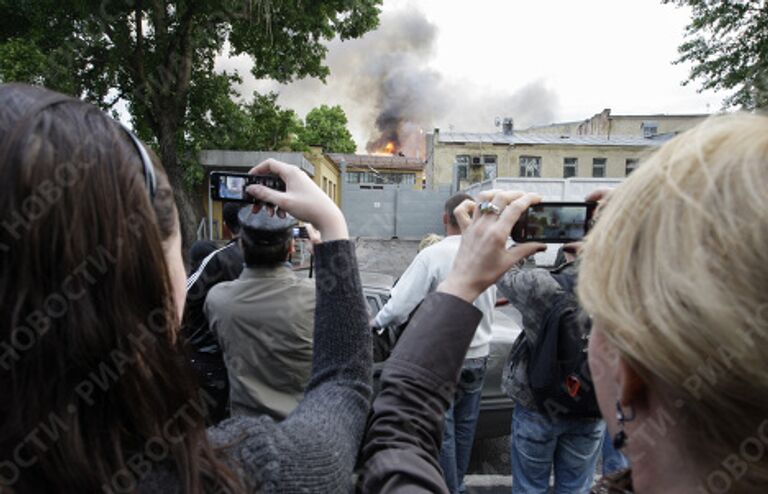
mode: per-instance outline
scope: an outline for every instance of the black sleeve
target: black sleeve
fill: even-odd
[[[381,391],[374,402],[372,415],[363,445],[361,461],[362,467],[358,488],[362,492],[448,492],[437,460],[442,438],[443,416],[453,396],[466,352],[483,314],[476,307],[456,297],[442,293],[433,293],[426,298],[416,313],[384,368],[381,380]]]

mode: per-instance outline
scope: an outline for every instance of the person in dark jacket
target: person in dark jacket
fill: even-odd
[[[540,409],[529,381],[530,350],[543,335],[551,309],[567,290],[553,277],[555,273],[574,282],[578,274],[577,254],[582,245],[579,241],[563,246],[563,262],[553,271],[537,267],[525,269],[518,265],[514,266],[502,276],[496,284],[499,291],[522,313],[523,331],[511,350],[505,365],[502,388],[515,403],[511,429],[511,461],[513,481],[512,494],[546,494],[550,489],[550,478],[554,472],[554,488],[556,493],[586,494],[592,487],[595,467],[600,453],[606,425],[599,417],[576,417],[563,414],[561,409],[548,410]]]
[[[229,416],[229,382],[221,348],[217,338],[210,330],[208,318],[204,312],[204,305],[207,295],[213,287],[220,283],[237,279],[244,267],[244,262],[242,252],[237,243],[241,227],[238,219],[239,203],[224,203],[222,210],[223,221],[233,238],[220,249],[213,241],[197,241],[190,249],[192,268],[188,278],[186,300],[181,332],[190,347],[192,367],[198,375],[201,386],[213,399],[208,420],[211,425],[219,422]]]

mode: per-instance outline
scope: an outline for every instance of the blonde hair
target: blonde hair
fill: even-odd
[[[426,248],[439,242],[445,237],[434,233],[430,233],[423,237],[419,244],[418,248],[418,252],[420,252]]]
[[[740,455],[746,441],[756,438],[764,443],[761,458],[751,463],[739,486],[753,486],[767,480],[768,421],[768,117],[740,114],[712,118],[663,146],[611,195],[584,247],[577,291],[585,310],[601,322],[606,336],[672,407],[678,407],[685,423],[682,438],[686,452],[707,466],[719,467],[730,454]]]

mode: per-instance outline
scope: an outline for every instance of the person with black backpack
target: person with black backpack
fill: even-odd
[[[576,494],[589,492],[600,452],[605,427],[597,404],[587,361],[589,323],[581,315],[574,290],[578,271],[576,256],[581,245],[574,242],[563,247],[566,262],[553,269],[513,267],[497,283],[497,288],[523,315],[523,331],[513,346],[505,367],[502,388],[515,402],[512,424],[511,460],[513,479],[512,493],[536,494],[549,492],[550,475],[554,469],[554,493]]]

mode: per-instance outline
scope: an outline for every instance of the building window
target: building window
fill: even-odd
[[[641,126],[642,128],[644,138],[649,138],[654,136],[658,134],[658,122],[654,121],[644,121]]]
[[[520,168],[520,177],[541,177],[541,156],[522,156],[519,158]]]
[[[605,177],[606,169],[606,158],[593,158],[592,176],[596,178],[601,178]]]
[[[455,160],[457,168],[457,178],[459,181],[463,180],[467,180],[468,176],[468,172],[470,161],[470,155],[457,155]]]
[[[408,185],[414,185],[416,182],[416,178],[415,174],[407,173],[401,173],[399,174],[391,174],[392,178],[392,183],[396,183]]]
[[[322,190],[328,195],[329,195],[328,190],[328,181],[326,177],[323,177],[322,180]]]
[[[337,185],[334,183],[332,183],[332,198],[335,202],[337,199],[336,195],[336,191]]]
[[[564,158],[563,173],[564,178],[576,177],[578,174],[578,158]]]
[[[399,184],[414,185],[416,182],[416,173],[402,173],[380,172],[347,172],[347,183],[356,184]]]
[[[497,155],[483,155],[483,180],[491,180],[497,178]]]
[[[626,159],[625,166],[625,175],[628,176],[633,172],[635,171],[639,163],[639,159]]]

